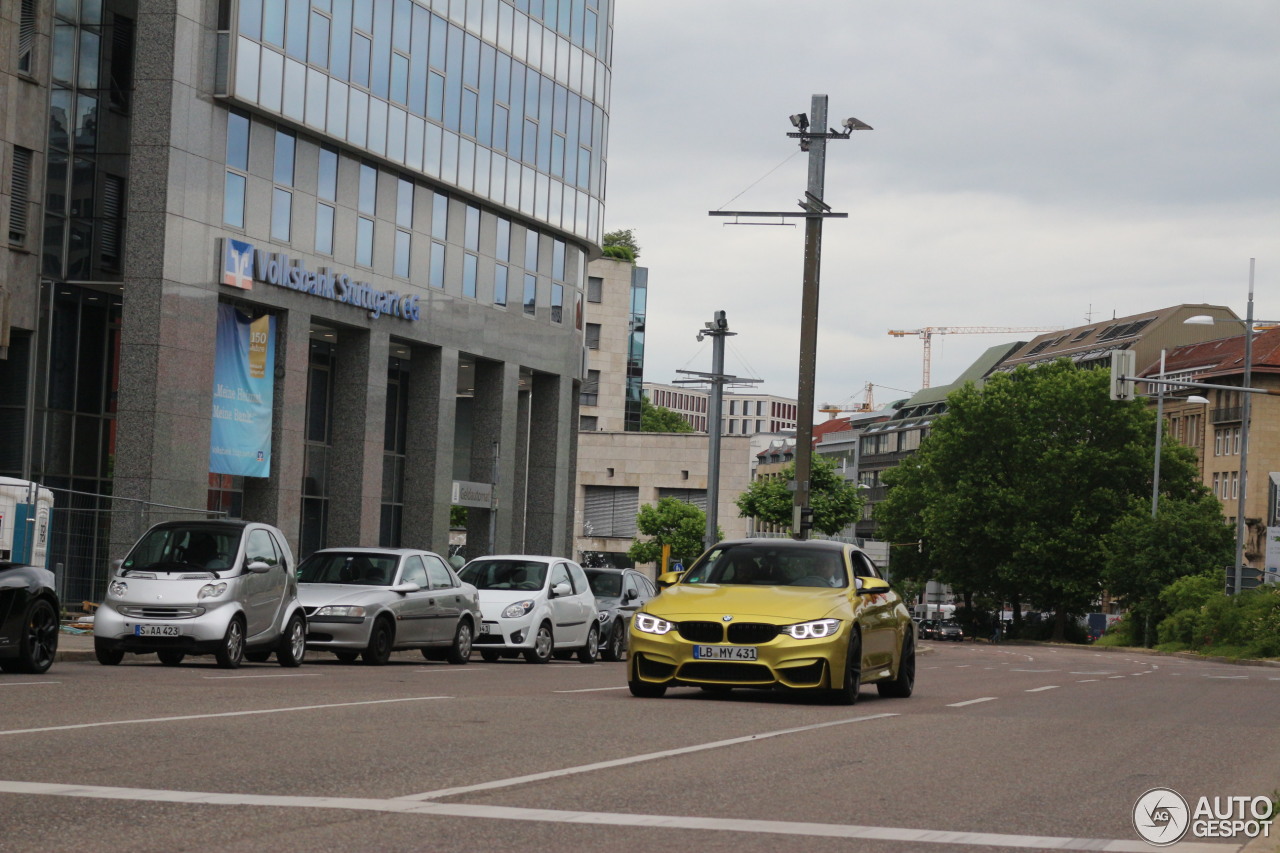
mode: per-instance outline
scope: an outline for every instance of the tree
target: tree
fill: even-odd
[[[603,252],[604,256],[627,261],[634,263],[640,256],[640,247],[636,244],[632,229],[621,229],[605,233],[602,243]]]
[[[647,396],[642,396],[641,423],[640,432],[651,432],[690,433],[694,431],[692,426],[679,414],[665,407],[653,405]]]
[[[860,517],[864,501],[854,483],[845,479],[836,469],[835,463],[820,456],[814,456],[811,462],[810,485],[810,503],[813,510],[813,528],[828,536],[836,534]],[[753,517],[766,523],[790,529],[793,521],[794,494],[787,486],[795,478],[795,464],[783,468],[780,476],[757,479],[735,500],[741,517]]]
[[[696,506],[676,498],[666,497],[659,499],[656,505],[647,505],[641,508],[637,516],[637,532],[653,538],[646,540],[636,539],[628,551],[628,557],[637,563],[655,563],[661,560],[664,545],[671,545],[671,556],[691,560],[703,551],[703,537],[706,531],[706,513]],[[722,531],[716,530],[717,539],[722,538]]]
[[[947,416],[940,418],[911,461],[886,474],[888,497],[876,510],[885,535],[894,541],[922,539],[930,573],[968,595],[985,594],[1013,603],[1016,620],[1022,601],[1055,613],[1054,639],[1063,639],[1068,617],[1085,613],[1103,590],[1105,557],[1101,543],[1117,519],[1128,514],[1133,501],[1151,493],[1155,417],[1141,401],[1110,401],[1108,372],[1081,368],[1065,360],[992,376],[980,390],[971,383],[949,394]],[[1198,477],[1185,452],[1169,441],[1162,457],[1162,500],[1194,498]]]

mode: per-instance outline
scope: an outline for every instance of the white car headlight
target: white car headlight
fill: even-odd
[[[227,585],[224,581],[216,584],[207,584],[201,587],[197,594],[198,600],[209,598],[214,598],[219,596],[226,591]]]
[[[794,624],[780,627],[779,631],[797,639],[816,639],[830,637],[838,632],[841,622],[837,619],[823,619],[814,621]]]
[[[675,623],[660,618],[643,612],[636,612],[632,624],[641,632],[659,635],[665,635],[676,628]]]
[[[501,617],[509,619],[514,618],[518,618],[528,614],[535,606],[534,600],[524,600],[508,605],[502,612]]]
[[[600,610],[597,615],[598,621],[603,622],[608,620],[609,610]]]
[[[119,598],[124,596],[127,593],[128,587],[126,582],[122,580],[113,580],[109,585],[108,592],[111,597]]]
[[[364,617],[366,609],[362,606],[346,605],[330,605],[319,608],[315,613],[316,616]]]

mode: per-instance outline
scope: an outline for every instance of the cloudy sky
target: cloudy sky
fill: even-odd
[[[830,125],[852,115],[876,128],[828,144],[825,201],[848,218],[827,220],[824,232],[816,403],[858,403],[869,381],[880,404],[921,386],[922,341],[886,333],[929,326],[1068,327],[1187,302],[1225,304],[1245,316],[1250,258],[1256,258],[1255,315],[1280,320],[1280,3],[1273,0],[874,0],[616,0],[606,230],[632,228],[650,273],[645,379],[669,383],[680,370],[710,371],[711,345],[694,340],[701,323],[723,308],[731,325],[726,372],[762,379],[762,391],[796,395],[804,226],[727,225],[710,210],[793,210],[807,183],[807,158],[788,137],[790,113],[809,112],[812,94],[828,94]],[[951,383],[985,348],[1036,333],[939,334],[933,338],[932,385]]]

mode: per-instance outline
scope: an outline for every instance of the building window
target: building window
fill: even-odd
[[[468,204],[465,208],[464,247],[472,251],[479,251],[480,217],[480,209]]]
[[[288,243],[291,238],[291,216],[292,194],[289,190],[294,184],[296,140],[292,134],[276,130],[273,171],[273,181],[276,185],[273,192],[272,205],[271,236],[274,241]]]
[[[327,475],[332,441],[333,375],[335,364],[336,332],[318,327],[313,329],[310,350],[304,432],[304,465],[302,489],[302,510],[299,559],[326,545],[329,502],[329,484]]]
[[[447,241],[448,229],[448,197],[437,192],[433,199],[433,207],[431,229],[432,238],[443,241]]]
[[[527,229],[526,234],[525,260],[524,265],[527,270],[537,273],[538,268],[539,256],[539,234],[532,229]]]
[[[553,250],[552,279],[562,282],[565,278],[565,252],[566,246],[564,241],[558,239],[553,241]]]
[[[563,323],[563,309],[564,287],[558,283],[551,284],[551,321],[554,323]]]
[[[434,288],[445,289],[445,263],[446,247],[444,243],[433,242],[430,260],[429,285]]]
[[[600,344],[601,324],[587,323],[585,331],[585,343],[588,348],[594,350],[599,350]]]
[[[22,0],[20,11],[17,67],[20,73],[28,74],[32,72],[33,53],[37,28],[36,23],[36,0]]]
[[[395,240],[394,267],[393,274],[398,277],[405,278],[410,278],[411,243],[412,237],[409,231],[397,230]]]
[[[231,110],[227,118],[226,164],[227,168],[224,190],[224,224],[243,230],[245,226],[245,208],[250,130],[249,117]]]
[[[633,538],[636,532],[636,519],[638,512],[638,489],[630,487],[586,486],[584,490],[583,536],[594,537]]]
[[[580,406],[596,406],[597,404],[600,375],[601,371],[588,369],[587,377],[582,383],[579,401]]]
[[[495,267],[494,294],[493,297],[494,304],[505,307],[507,302],[508,267],[498,263]]]
[[[579,431],[598,431],[598,416],[580,416]]]
[[[497,221],[495,256],[499,261],[508,262],[510,258],[511,224],[509,220],[499,217]]]
[[[374,166],[362,163],[360,167],[360,172],[358,194],[358,207],[360,212],[372,216],[376,214],[377,180],[378,172]]]
[[[591,303],[602,303],[603,277],[588,276],[587,293],[587,301]]]
[[[373,267],[374,219],[359,216],[357,220],[356,247],[356,262],[358,266]]]
[[[410,373],[409,366],[409,352],[406,347],[402,355],[391,357],[389,361],[384,429],[383,479],[379,541],[380,547],[400,547],[404,499],[404,479],[407,439],[408,390]]]
[[[315,248],[318,254],[333,255],[333,242],[335,210],[333,206],[321,202],[317,204],[316,215]]]
[[[33,154],[31,150],[14,146],[13,151],[13,165],[10,177],[10,211],[8,239],[10,244],[21,246],[25,244],[28,231],[28,213],[31,171],[33,160]],[[26,2],[22,13],[26,14]]]
[[[524,313],[528,315],[534,315],[536,312],[536,297],[537,285],[536,276],[532,274],[525,274],[524,279],[524,292],[523,303]]]
[[[286,243],[290,241],[291,223],[291,212],[292,194],[287,190],[277,187],[273,189],[271,221],[271,234],[273,241]]]
[[[464,259],[462,289],[463,295],[472,299],[476,298],[477,292],[478,257],[470,253],[464,253]]]

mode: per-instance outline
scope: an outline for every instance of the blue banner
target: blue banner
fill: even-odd
[[[274,367],[275,318],[268,315],[252,321],[229,304],[219,304],[217,332],[209,472],[252,477],[268,477],[270,470]]]

